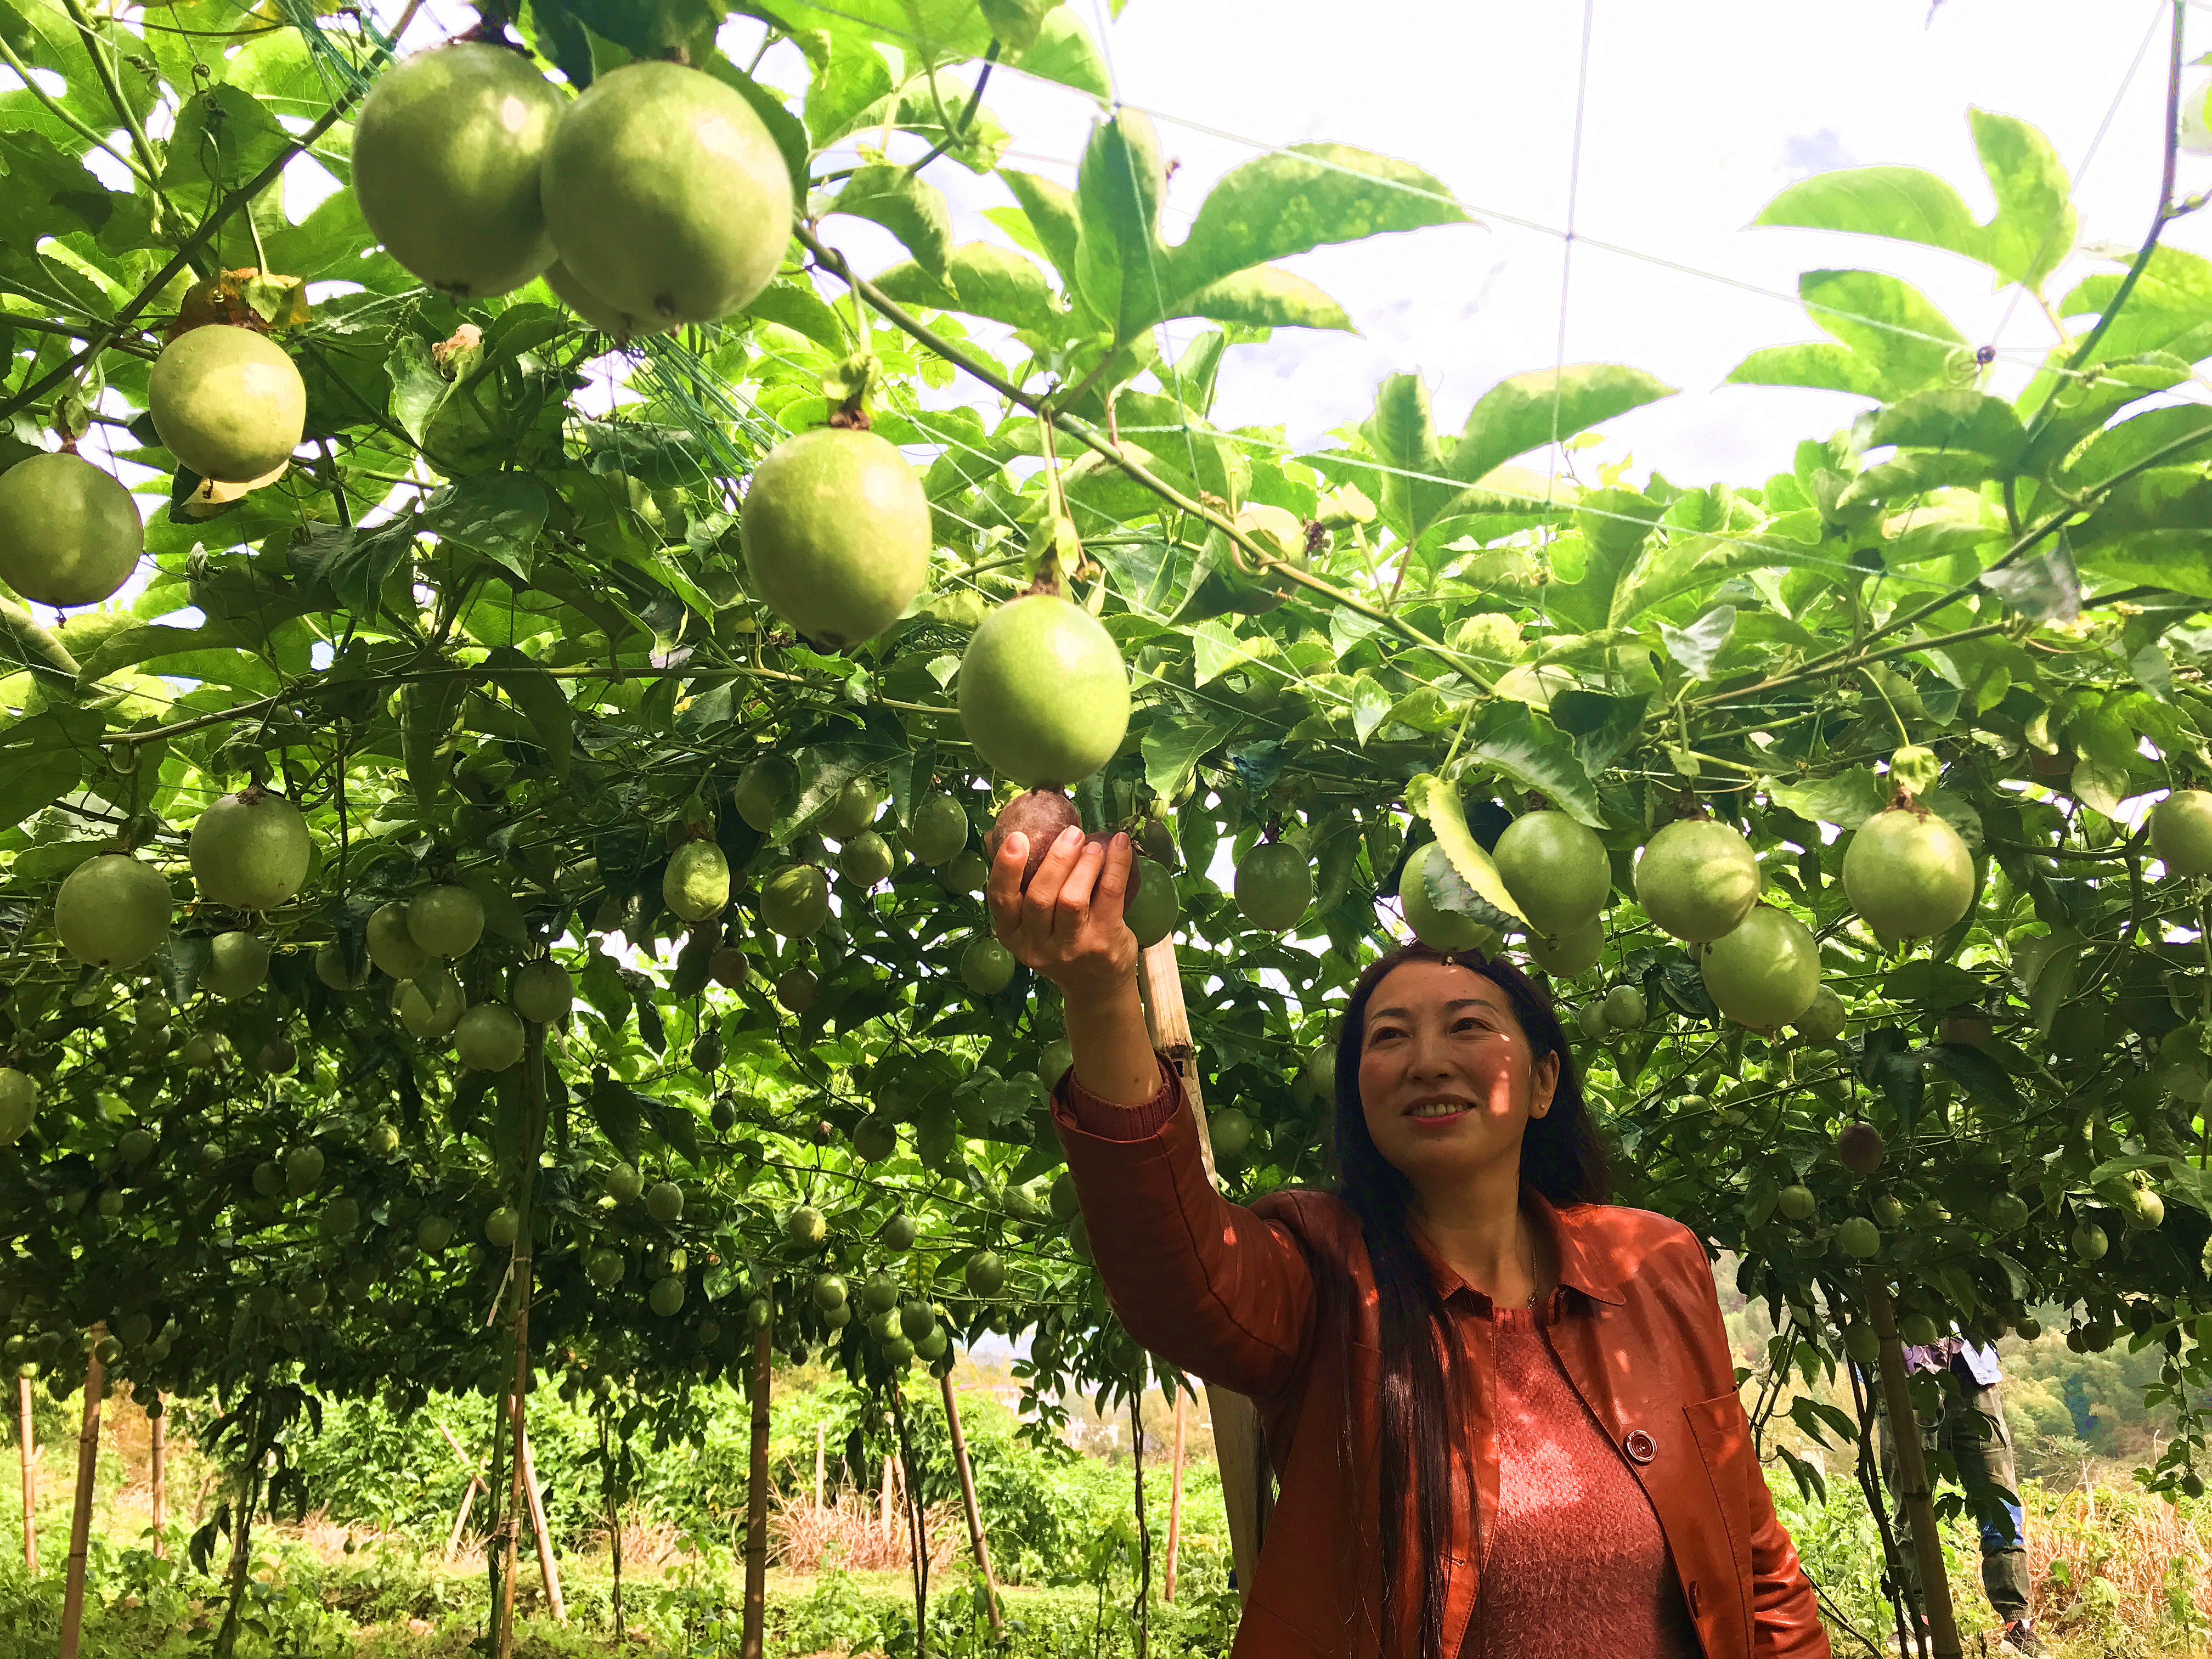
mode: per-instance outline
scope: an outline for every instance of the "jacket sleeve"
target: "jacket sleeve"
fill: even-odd
[[[1754,1455],[1743,1459],[1750,1533],[1752,1659],[1831,1659],[1831,1641],[1820,1619],[1816,1595],[1789,1534],[1778,1517],[1765,1475]],[[1702,1244],[1691,1241],[1704,1292],[1698,1301],[1706,1366],[1723,1388],[1734,1384],[1734,1358]],[[1752,1444],[1747,1419],[1744,1421],[1742,1443],[1747,1452]]]
[[[1306,1252],[1291,1231],[1223,1199],[1206,1175],[1194,1124],[1176,1074],[1163,1061],[1161,1092],[1141,1107],[1120,1107],[1085,1091],[1070,1071],[1055,1093],[1054,1118],[1075,1184],[1092,1255],[1115,1313],[1138,1342],[1189,1373],[1261,1400],[1279,1391],[1299,1370],[1315,1322],[1315,1283]]]

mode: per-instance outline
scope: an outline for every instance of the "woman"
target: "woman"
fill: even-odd
[[[1061,988],[1074,1066],[1056,1092],[1055,1115],[1100,1273],[1116,1310],[1136,1340],[1188,1371],[1254,1398],[1280,1486],[1234,1650],[1236,1659],[1310,1655],[1466,1658],[1745,1659],[1830,1654],[1809,1583],[1776,1516],[1751,1444],[1705,1250],[1687,1229],[1650,1213],[1603,1205],[1606,1176],[1559,1025],[1547,1000],[1510,965],[1407,946],[1370,966],[1346,1006],[1335,1071],[1340,1192],[1279,1191],[1247,1210],[1221,1200],[1203,1172],[1195,1127],[1174,1073],[1152,1049],[1135,981],[1136,940],[1121,920],[1129,842],[1091,843],[1066,830],[1024,890],[1026,837],[1008,836],[992,866],[988,898],[1000,942]]]

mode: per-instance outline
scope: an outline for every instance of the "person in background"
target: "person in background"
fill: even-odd
[[[1904,1351],[1908,1375],[1929,1375],[1948,1379],[1936,1417],[1919,1422],[1923,1447],[1949,1453],[1978,1521],[1984,1590],[2002,1626],[2002,1652],[2033,1656],[2051,1652],[2030,1625],[2030,1580],[2012,1441],[2001,1400],[2002,1374],[1996,1350],[1954,1334],[1925,1346],[1907,1345]],[[1899,1491],[1893,1443],[1886,1414],[1881,1422],[1883,1480],[1893,1494]],[[1893,1531],[1902,1540],[1906,1523],[1900,1498],[1893,1514]],[[1910,1550],[1902,1552],[1908,1578],[1915,1572]]]

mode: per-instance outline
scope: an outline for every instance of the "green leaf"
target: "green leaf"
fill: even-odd
[[[1951,964],[1926,959],[1911,962],[1888,974],[1882,981],[1882,994],[1891,1000],[1942,1010],[1965,1005],[1978,1005],[1989,989],[1982,977]]]
[[[1174,251],[1166,286],[1170,295],[1189,294],[1238,271],[1329,244],[1359,240],[1377,234],[1472,221],[1443,185],[1430,174],[1403,161],[1343,145],[1309,143],[1271,153],[1230,171],[1208,194],[1183,241]]]
[[[866,219],[890,230],[928,275],[944,281],[951,247],[951,213],[942,192],[902,166],[879,164],[860,167],[833,198],[817,198],[811,209],[816,215],[841,214]]]
[[[82,775],[82,763],[77,753],[64,744],[56,743],[28,747],[10,746],[0,754],[5,763],[0,767],[0,829],[12,829],[77,788]]]
[[[2123,471],[2159,454],[2161,465],[2181,465],[2212,459],[2212,405],[2193,404],[2146,411],[2100,431],[2065,469],[2062,480],[2072,491],[2094,489]]]
[[[1676,390],[1641,370],[1614,364],[1578,364],[1552,371],[1533,371],[1512,376],[1495,385],[1477,401],[1451,458],[1450,475],[1470,485],[1504,462],[1644,405],[1675,394]]]
[[[1164,799],[1176,800],[1188,785],[1200,758],[1219,744],[1234,728],[1234,724],[1156,718],[1145,730],[1140,744],[1147,786]]]
[[[866,40],[834,42],[828,59],[817,72],[805,97],[804,110],[807,133],[815,147],[825,147],[854,129],[865,111],[890,96],[896,89],[890,68],[879,48]]]
[[[1188,293],[1170,305],[1165,314],[1171,318],[1196,318],[1256,328],[1290,326],[1351,331],[1354,325],[1340,304],[1310,281],[1278,267],[1262,265],[1239,272]]]
[[[1439,903],[1500,931],[1528,925],[1505,886],[1488,854],[1474,840],[1468,828],[1456,787],[1431,775],[1419,773],[1408,781],[1404,793],[1408,808],[1428,823],[1451,868],[1471,891],[1468,898],[1438,894],[1433,885],[1431,892]]]
[[[71,696],[76,692],[83,669],[58,637],[21,606],[0,598],[0,663],[28,671],[38,684],[53,692]]]
[[[574,714],[558,681],[532,659],[511,647],[501,646],[489,652],[483,665],[491,680],[505,691],[537,733],[540,746],[545,749],[556,781],[566,781],[572,766]]]
[[[183,191],[190,198],[185,187],[211,182],[228,191],[238,188],[290,148],[291,140],[262,101],[239,87],[219,83],[193,93],[178,111],[172,135],[164,148],[165,163],[161,183],[164,194]]]
[[[1115,341],[1127,340],[1165,313],[1168,300],[1165,250],[1158,234],[1159,205],[1165,189],[1165,168],[1152,121],[1139,112],[1124,109],[1093,126],[1080,168],[1077,191],[1080,230],[1076,261],[1077,289],[1093,312],[1111,326]]]
[[[87,689],[122,669],[195,652],[234,649],[245,641],[238,627],[229,623],[213,623],[196,629],[152,624],[119,629],[107,637],[87,659],[79,674],[79,683]]]
[[[450,757],[442,750],[466,691],[467,677],[459,673],[444,673],[403,684],[398,696],[403,759],[417,804],[426,813],[435,811],[450,769]]]
[[[1456,492],[1446,477],[1433,427],[1428,389],[1420,376],[1403,374],[1387,376],[1378,388],[1375,409],[1362,430],[1374,453],[1380,506],[1384,520],[1408,544],[1416,541],[1441,515]]]
[[[974,242],[951,250],[940,279],[915,262],[893,266],[875,278],[877,286],[894,301],[994,319],[1014,328],[1057,338],[1067,321],[1044,276],[1034,264],[994,244]]]
[[[2083,595],[2067,537],[2062,532],[2044,552],[2027,554],[2007,567],[1984,571],[1978,579],[1980,585],[1996,594],[2006,605],[2033,621],[2071,623],[2079,614]]]
[[[1112,97],[1106,62],[1072,5],[1058,5],[1047,11],[1031,44],[1015,52],[1009,62],[1024,74],[1069,87],[1105,101]],[[983,0],[987,14],[994,4],[1009,8],[1028,4],[1030,0]]]
[[[1803,387],[1838,391],[1873,398],[1881,398],[1887,381],[1879,368],[1844,346],[1827,341],[1758,349],[1744,359],[1725,377],[1725,383]]]
[[[2027,1109],[2016,1085],[1996,1060],[1979,1048],[1960,1044],[1936,1044],[1925,1052],[1929,1061],[1951,1075],[1979,1103],[2015,1115]]]
[[[1034,251],[1046,258],[1060,276],[1064,290],[1072,295],[1079,294],[1078,276],[1081,220],[1077,194],[1055,182],[1030,173],[1001,168],[998,174],[1019,204],[1019,225],[1027,230]],[[993,221],[1016,234],[1008,216]]]
[[[773,283],[745,307],[743,315],[790,329],[830,352],[841,355],[849,348],[850,336],[837,314],[809,284],[780,279]]]
[[[1911,241],[1944,249],[1981,262],[1986,240],[1965,202],[1947,181],[1921,169],[1899,167],[1875,167],[1829,172],[1792,184],[1774,198],[1753,222],[1756,225],[1791,227],[1847,232]]]
[[[1981,248],[1976,256],[2004,276],[2029,289],[2038,289],[2073,250],[2077,221],[2071,198],[2071,183],[2055,149],[2042,132],[2015,118],[1971,108],[1969,117],[1978,152],[1999,208],[1984,230]]]
[[[761,119],[775,141],[789,173],[794,202],[804,202],[808,198],[810,144],[807,131],[800,119],[789,110],[783,98],[759,83],[718,50],[709,54],[702,66],[706,72],[738,93]]]
[[[1679,629],[1662,622],[1658,626],[1668,654],[1695,678],[1710,679],[1715,660],[1728,644],[1735,630],[1736,613],[1733,606],[1723,605],[1712,608],[1688,627]]]
[[[1859,765],[1826,778],[1800,784],[1784,784],[1762,780],[1762,788],[1778,804],[1803,817],[1829,823],[1846,830],[1854,830],[1887,804],[1881,781],[1869,768]]]
[[[1058,0],[978,0],[979,6],[994,36],[1011,52],[1018,54],[1027,51],[1037,40],[1048,13],[1058,8]]]
[[[1565,813],[1593,829],[1605,826],[1595,787],[1572,747],[1546,717],[1522,703],[1492,702],[1486,706],[1469,726],[1462,750],[1472,763],[1490,768],[1522,791],[1539,792]]]
[[[1866,441],[1869,447],[1893,444],[1906,449],[1970,452],[2004,465],[2016,462],[2026,447],[2027,434],[2010,404],[1970,388],[1937,388],[1914,393],[1884,409],[1876,418]]]
[[[416,529],[427,531],[489,559],[526,583],[532,578],[536,540],[543,530],[550,507],[546,489],[536,477],[514,471],[479,474],[441,489],[433,495]]]

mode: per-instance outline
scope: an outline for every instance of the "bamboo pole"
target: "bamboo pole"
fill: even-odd
[[[526,1482],[527,1402],[530,1386],[529,1320],[534,1272],[532,1262],[534,1179],[544,1138],[547,1103],[544,1054],[545,1026],[531,1021],[525,1025],[524,1079],[526,1115],[518,1195],[519,1225],[510,1261],[511,1291],[515,1301],[513,1346],[511,1487],[501,1522],[504,1576],[497,1613],[496,1659],[513,1659],[514,1614],[521,1510],[526,1500],[534,1505],[535,1492]]]
[[[1164,1568],[1163,1601],[1173,1602],[1178,1559],[1184,1459],[1186,1452],[1188,1395],[1179,1387],[1175,1393],[1175,1422],[1171,1465],[1170,1514]]]
[[[882,1478],[879,1490],[880,1524],[885,1534],[889,1534],[893,1503],[894,1484],[894,1460],[887,1454],[884,1460]]]
[[[1240,1601],[1249,1598],[1272,1498],[1257,1410],[1248,1398],[1209,1382],[1206,1386]],[[1172,937],[1139,952],[1139,985],[1153,1042],[1182,1081],[1197,1131],[1202,1159],[1210,1181],[1214,1177],[1214,1168],[1192,1033]]]
[[[166,1558],[166,1528],[167,1516],[166,1468],[166,1436],[167,1410],[157,1390],[153,1394],[149,1410],[149,1441],[150,1516],[153,1535],[152,1551],[156,1559]]]
[[[80,1646],[92,1503],[96,1477],[98,1446],[104,1371],[95,1345],[106,1334],[104,1323],[93,1328],[94,1347],[87,1355],[84,1407],[79,1443],[77,1471],[58,1653],[60,1659],[77,1659]]]
[[[754,1334],[754,1349],[750,1379],[750,1440],[748,1483],[743,1621],[740,1659],[763,1659],[764,1647],[765,1597],[774,1320],[771,1304],[769,1318],[761,1322]]]
[[[1889,1421],[1923,1607],[1935,1659],[1961,1659],[1962,1650],[1943,1559],[1942,1548],[1917,1415],[1911,1405],[1902,1345],[1888,1289],[1882,1277],[1870,1267],[1863,1272],[1863,1283],[1871,1322],[1879,1341],[1879,1371],[1883,1402]]]
[[[949,1372],[939,1378],[951,1444],[961,1486],[973,1552],[984,1586],[988,1619],[994,1639],[1002,1633],[1002,1618],[990,1563],[973,1476],[953,1386]]]
[[[37,1484],[37,1453],[34,1437],[31,1379],[19,1376],[19,1426],[22,1506],[22,1533],[23,1552],[27,1572],[35,1577],[38,1569],[35,1524],[35,1507]]]
[[[826,1443],[824,1425],[817,1424],[817,1444],[814,1471],[814,1506],[818,1511],[825,1507],[825,1462]]]
[[[519,1440],[528,1509],[545,1596],[555,1623],[567,1623],[559,1573],[545,1520],[542,1491],[536,1480],[533,1454],[526,1435],[520,1435]]]

